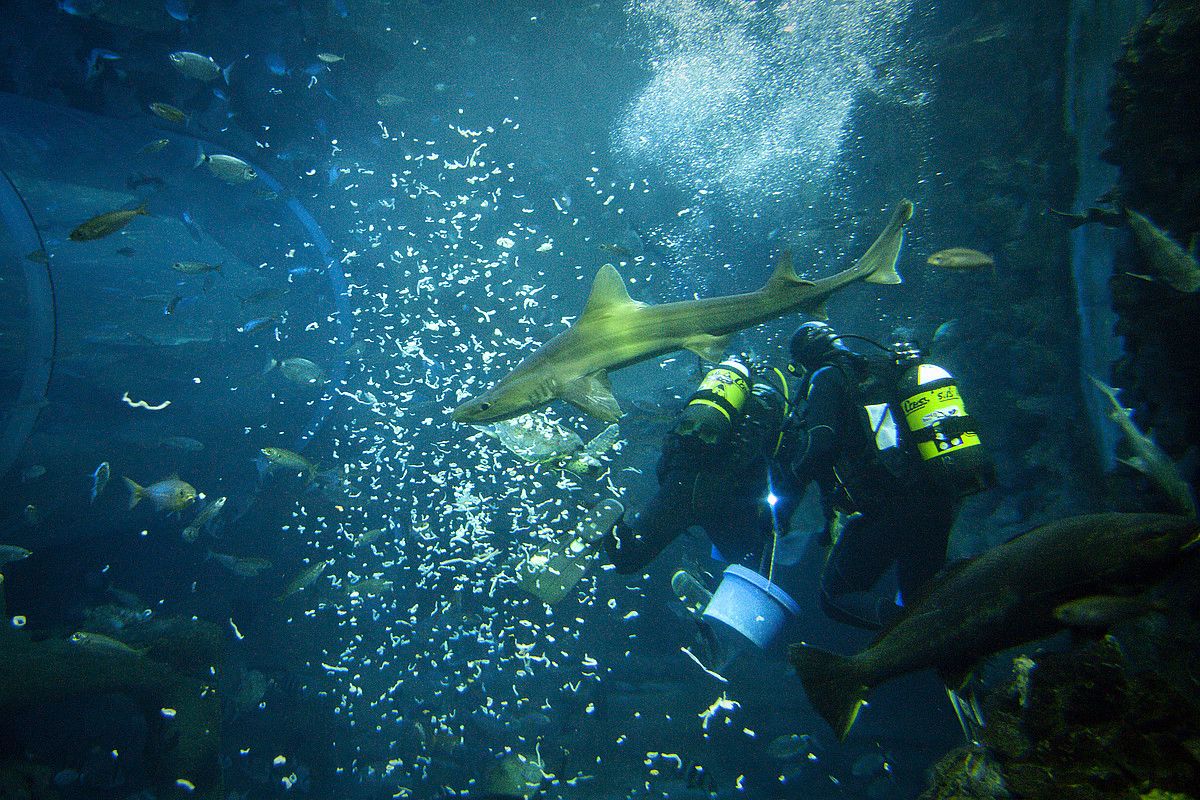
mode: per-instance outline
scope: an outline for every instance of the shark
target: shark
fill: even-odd
[[[1124,407],[1117,396],[1116,390],[1093,376],[1089,376],[1093,384],[1106,399],[1109,407],[1106,415],[1117,427],[1130,452],[1128,457],[1117,460],[1145,475],[1158,486],[1179,512],[1192,517],[1197,516],[1197,507],[1189,485],[1177,466],[1152,438],[1141,431],[1132,419],[1132,411]]]
[[[605,422],[616,422],[622,414],[608,376],[611,371],[679,350],[690,350],[708,361],[720,361],[731,337],[739,331],[797,311],[824,318],[824,301],[839,289],[858,281],[880,284],[901,284],[896,267],[903,241],[905,225],[913,216],[914,204],[905,198],[896,204],[883,231],[854,265],[831,276],[814,281],[800,278],[794,269],[790,252],[784,251],[767,283],[753,292],[652,305],[631,299],[621,273],[609,263],[597,271],[585,308],[575,323],[543,344],[488,390],[452,409],[453,421],[476,425],[498,422],[534,411],[560,399]]]

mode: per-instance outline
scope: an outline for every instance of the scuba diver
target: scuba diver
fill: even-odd
[[[792,369],[806,373],[806,403],[787,439],[789,450],[781,458],[790,490],[800,493],[813,480],[819,485],[827,523],[820,542],[829,548],[820,583],[821,606],[829,618],[870,630],[882,628],[898,615],[906,598],[911,598],[943,567],[950,533],[963,498],[989,486],[994,470],[950,374],[940,367],[922,361],[920,350],[907,342],[883,349],[892,358],[870,359],[847,348],[841,336],[824,322],[808,322],[797,328],[790,345]],[[873,591],[880,578],[894,563],[898,588],[895,597],[878,597]]]
[[[911,344],[883,349],[888,357],[868,358],[845,347],[841,336],[823,322],[800,325],[792,338],[788,370],[768,369],[756,381],[744,360],[730,359],[709,372],[667,437],[657,468],[659,490],[636,515],[621,518],[604,539],[608,557],[620,573],[640,571],[677,537],[695,526],[703,528],[721,559],[732,564],[704,615],[727,623],[762,647],[767,639],[729,607],[729,600],[757,603],[761,594],[773,597],[755,608],[781,607],[795,615],[799,606],[776,584],[775,548],[808,484],[817,482],[827,523],[820,540],[830,548],[821,579],[821,603],[828,617],[867,629],[879,629],[898,614],[902,602],[936,573],[944,562],[948,537],[963,496],[986,487],[991,467],[949,372],[925,362]],[[877,582],[894,562],[900,590],[894,599],[873,593]],[[761,591],[741,592],[718,603],[731,575]],[[791,392],[806,397],[800,409]]]
[[[606,538],[607,555],[620,573],[633,573],[645,567],[676,538],[696,526],[703,528],[723,560],[763,571],[777,520],[789,517],[792,507],[781,498],[773,504],[764,501],[765,488],[770,486],[781,434],[792,410],[787,376],[778,369],[769,370],[756,382],[750,366],[742,358],[731,358],[709,371],[667,435],[656,470],[660,488],[648,504],[629,520],[622,518]]]

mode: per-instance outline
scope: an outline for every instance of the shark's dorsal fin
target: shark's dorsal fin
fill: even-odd
[[[606,372],[602,370],[579,378],[567,384],[560,393],[560,397],[586,413],[604,421],[611,422],[617,421],[623,413],[612,392],[611,384]]]
[[[636,305],[629,295],[622,276],[612,264],[605,264],[598,271],[594,279],[590,294],[581,318],[593,315],[607,313],[616,308]]]
[[[768,289],[782,284],[787,285],[814,285],[812,281],[802,279],[795,273],[791,250],[787,249],[781,253],[772,274],[763,288]]]

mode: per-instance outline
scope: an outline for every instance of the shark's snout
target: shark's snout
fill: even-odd
[[[493,403],[476,398],[463,403],[451,411],[451,417],[453,421],[464,424],[471,424],[491,421],[488,412],[492,407]]]

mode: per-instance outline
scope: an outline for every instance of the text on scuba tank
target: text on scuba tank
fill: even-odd
[[[959,395],[956,386],[951,385],[938,389],[928,391],[902,401],[902,408],[906,416],[922,409],[931,402],[944,403],[959,400]]]

